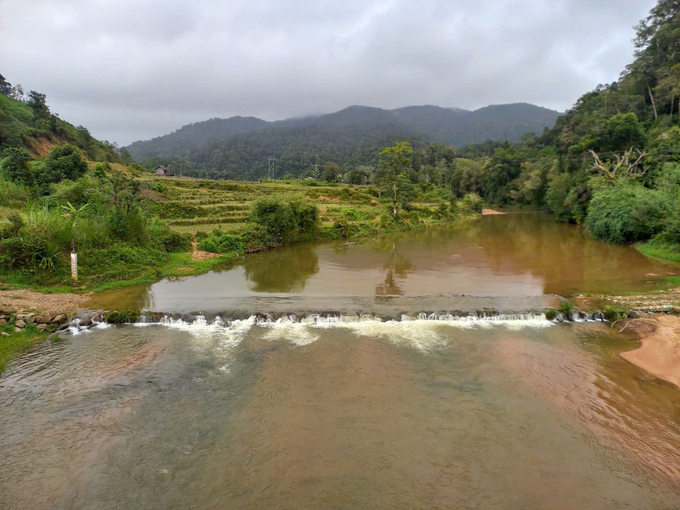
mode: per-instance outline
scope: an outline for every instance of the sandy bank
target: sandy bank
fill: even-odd
[[[0,310],[11,311],[29,311],[38,313],[71,312],[85,308],[85,304],[90,300],[90,295],[86,294],[45,294],[25,289],[0,291]]]
[[[483,216],[494,215],[505,215],[508,213],[500,212],[495,210],[489,209],[484,209],[482,210],[482,214]]]
[[[680,387],[680,317],[667,315],[662,315],[651,319],[639,319],[630,322],[627,329],[632,330],[638,334],[642,343],[641,347],[635,350],[622,353],[623,358],[656,376]]]

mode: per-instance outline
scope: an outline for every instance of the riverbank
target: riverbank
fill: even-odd
[[[636,332],[641,342],[641,347],[632,351],[621,353],[622,358],[636,365],[657,377],[671,383],[680,388],[680,317],[669,315],[660,315],[650,319],[637,319],[629,321],[624,326],[626,330]]]

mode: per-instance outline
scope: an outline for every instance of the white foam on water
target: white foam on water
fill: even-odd
[[[231,347],[239,344],[245,335],[252,327],[256,321],[254,316],[244,320],[236,320],[226,323],[218,316],[212,323],[208,323],[204,316],[198,316],[191,322],[184,321],[183,319],[176,319],[166,316],[157,324],[170,328],[186,332],[195,337],[203,337],[218,338],[222,347]]]
[[[208,322],[204,316],[198,316],[192,322],[165,316],[159,323],[142,322],[134,325],[138,327],[157,325],[186,332],[197,338],[219,340],[218,348],[226,357],[233,347],[239,344],[250,330],[254,327],[266,329],[263,338],[270,341],[286,341],[296,346],[307,346],[320,339],[319,329],[344,329],[350,331],[357,336],[383,338],[393,343],[410,345],[420,350],[425,351],[445,345],[448,340],[444,332],[445,328],[469,329],[503,327],[513,330],[519,330],[527,328],[545,328],[555,326],[554,322],[547,320],[543,314],[525,314],[482,316],[473,315],[461,317],[450,314],[433,313],[429,314],[422,313],[416,317],[404,315],[398,320],[385,320],[369,315],[347,315],[325,316],[312,314],[299,319],[294,316],[284,316],[275,320],[252,316],[244,320],[225,321],[218,316],[212,322]],[[111,326],[100,322],[95,328],[105,328]],[[75,335],[81,332],[81,328],[72,328]]]

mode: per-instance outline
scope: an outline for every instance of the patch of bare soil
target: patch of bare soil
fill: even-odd
[[[16,290],[8,290],[0,291],[0,310],[9,311],[28,311],[42,314],[45,313],[64,313],[77,311],[86,307],[86,303],[90,300],[90,294],[44,294],[26,289],[20,289]]]
[[[657,377],[680,387],[680,317],[669,315],[662,315],[649,319],[637,319],[629,322],[626,329],[637,333],[642,343],[641,347],[633,351],[624,352],[620,355],[628,361],[644,369]]]
[[[147,198],[154,201],[166,201],[167,199],[160,193],[154,190],[146,189],[140,191],[139,195],[145,198]]]
[[[501,212],[495,210],[489,209],[482,209],[482,214],[483,216],[496,215],[507,215],[507,213]]]
[[[219,254],[209,252],[196,249],[198,244],[197,241],[193,241],[192,244],[193,251],[192,255],[192,259],[196,261],[201,261],[215,258],[219,257]]]

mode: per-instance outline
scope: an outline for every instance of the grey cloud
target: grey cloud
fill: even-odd
[[[333,111],[352,104],[392,107],[424,103],[473,108],[492,103],[526,101],[561,110],[569,108],[580,95],[600,83],[613,81],[632,57],[633,27],[654,6],[655,0],[450,0],[310,1],[241,0],[218,2],[211,0],[0,0],[0,72],[13,82],[46,93],[52,109],[71,122],[88,126],[96,137],[125,143],[166,133],[188,123],[216,116],[253,115],[271,120],[290,116]]]

